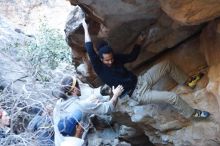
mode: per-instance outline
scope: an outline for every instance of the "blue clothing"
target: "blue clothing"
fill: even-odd
[[[137,57],[140,51],[140,45],[135,45],[131,53],[129,54],[114,54],[114,61],[112,66],[110,67],[109,67],[102,63],[102,62],[99,57],[94,50],[92,42],[86,42],[85,45],[85,47],[87,51],[90,58],[90,60],[94,69],[94,70],[99,77],[103,82],[111,87],[113,86],[117,87],[118,85],[122,85],[124,88],[125,89],[122,95],[126,93],[127,93],[130,95],[131,95],[136,86],[137,82],[137,76],[132,73],[132,72],[127,70],[124,66],[125,63],[128,63],[133,61],[136,60]]]
[[[30,122],[27,127],[28,131],[33,132],[35,132],[37,137],[36,138],[39,146],[45,146],[43,145],[52,146],[54,145],[54,133],[52,119],[50,119],[50,117],[38,115],[36,115]]]
[[[6,138],[8,134],[7,133],[5,130],[6,129],[0,128],[0,141],[2,138]]]
[[[63,136],[73,136],[76,132],[76,126],[81,120],[82,116],[82,112],[79,110],[77,110],[75,111],[68,116],[63,118],[64,119],[60,119],[60,121],[58,123],[58,128],[60,132]]]

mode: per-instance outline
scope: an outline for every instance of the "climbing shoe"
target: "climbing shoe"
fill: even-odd
[[[196,75],[191,78],[186,84],[188,86],[193,89],[193,87],[194,89],[197,83],[202,77],[204,74],[202,73],[200,73]]]
[[[197,109],[195,109],[195,112],[192,116],[195,118],[208,118],[210,115],[210,113],[206,111],[202,111]]]

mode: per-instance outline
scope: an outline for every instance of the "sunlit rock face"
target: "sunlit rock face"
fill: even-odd
[[[2,17],[0,17],[0,35],[1,33],[0,40],[0,49],[9,52],[8,54],[3,51],[0,54],[0,81],[0,85],[1,89],[4,89],[5,87],[9,87],[13,89],[17,92],[18,91],[20,91],[21,86],[21,82],[17,80],[24,77],[25,76],[27,76],[27,72],[24,69],[25,64],[20,60],[22,59],[17,59],[17,55],[18,57],[20,55],[18,50],[23,48],[17,46],[21,46],[23,45],[29,41],[34,41],[33,37],[27,35],[23,32],[15,27],[14,27],[12,23],[8,22],[8,20]]]
[[[220,62],[220,28],[220,19],[216,19],[208,23],[208,24],[203,30],[200,37],[201,46],[200,44],[201,51],[205,54],[206,60],[209,66],[217,64]]]
[[[201,34],[200,39],[201,44],[200,47],[203,52],[207,62],[210,67],[208,74],[209,80],[209,82],[207,86],[207,90],[215,96],[217,100],[218,105],[220,105],[220,73],[220,68],[219,63],[220,65],[220,60],[219,56],[220,54],[219,41],[220,37],[219,33],[219,19],[217,19],[210,22],[209,23],[204,29]]]
[[[209,22],[208,24],[203,30],[200,37],[200,48],[204,55],[206,59],[207,63],[210,67],[208,74],[209,81],[206,89],[211,93],[214,95],[217,100],[218,106],[220,102],[220,92],[219,87],[220,89],[219,80],[220,75],[219,72],[219,62],[220,64],[219,55],[220,51],[219,46],[219,19],[215,19],[215,20]]]
[[[218,101],[219,106],[220,104],[220,77],[219,73],[220,69],[220,64],[219,64],[212,66],[209,71],[208,75],[209,79],[209,82],[207,88],[208,91],[215,95]]]
[[[180,0],[182,1],[174,0],[159,0],[161,5],[162,10],[167,14],[173,19],[183,24],[190,25],[197,25],[211,20],[220,16],[220,1],[216,0],[208,0],[210,1],[204,0],[195,1],[191,0]]]

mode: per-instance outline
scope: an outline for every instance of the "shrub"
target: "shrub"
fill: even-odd
[[[31,41],[27,42],[26,45],[27,52],[26,54],[32,69],[32,75],[36,76],[37,80],[47,81],[51,78],[50,77],[48,73],[48,70],[55,69],[59,64],[64,62],[67,63],[71,63],[71,51],[66,42],[63,35],[61,33],[58,29],[50,28],[45,24],[47,23],[42,23],[39,29],[39,33],[35,36],[36,40],[35,42]]]
[[[36,43],[30,42],[32,43],[28,43],[27,49],[28,49],[29,58],[31,62],[34,66],[40,66],[44,65],[50,67],[48,68],[54,69],[57,67],[60,62],[66,62],[70,63],[71,61],[71,54],[70,49],[67,45],[63,35],[57,29],[49,28],[44,22],[40,27],[39,32],[36,37]]]

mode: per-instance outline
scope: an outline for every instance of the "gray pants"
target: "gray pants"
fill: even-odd
[[[148,70],[142,75],[138,77],[138,82],[133,94],[132,97],[139,102],[143,104],[156,103],[168,103],[172,105],[175,109],[177,109],[180,114],[187,118],[191,117],[194,112],[194,109],[185,102],[180,96],[173,92],[165,91],[160,91],[152,90],[153,85],[161,78],[167,75],[171,76],[177,83],[182,84],[186,81],[188,77],[184,72],[177,68],[177,66],[169,61],[164,61],[160,63],[155,65]]]

